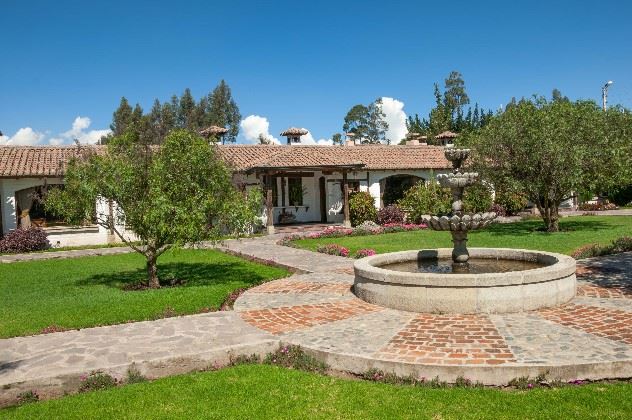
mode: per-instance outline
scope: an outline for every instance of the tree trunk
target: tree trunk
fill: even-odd
[[[159,288],[160,286],[159,280],[157,274],[157,257],[155,252],[151,252],[146,255],[147,261],[147,279],[148,283],[147,284],[149,288]]]
[[[559,232],[559,217],[558,206],[547,203],[543,205],[538,205],[538,209],[545,224],[547,232]]]
[[[550,232],[559,232],[559,216],[558,209],[557,205],[553,205],[548,209],[549,211],[549,216],[547,224],[547,231]]]

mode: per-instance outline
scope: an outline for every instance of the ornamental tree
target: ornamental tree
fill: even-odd
[[[248,194],[240,192],[232,183],[230,170],[219,157],[215,146],[211,146],[202,138],[186,130],[174,130],[166,137],[162,147],[152,146],[141,141],[137,130],[129,130],[124,134],[111,139],[105,150],[86,147],[68,165],[65,177],[65,188],[50,190],[44,200],[45,206],[61,215],[71,224],[81,224],[88,220],[95,220],[97,224],[110,230],[135,251],[146,257],[147,285],[152,288],[160,287],[157,271],[157,258],[169,248],[217,240],[225,233],[241,234],[252,227],[261,204],[261,194],[257,189]],[[121,226],[132,231],[135,237],[127,236]],[[108,205],[98,206],[95,215],[95,204],[97,200]]]
[[[463,143],[473,148],[473,166],[498,189],[524,193],[528,200],[536,205],[549,232],[559,231],[559,205],[575,193],[585,191],[604,191],[630,180],[632,170],[629,164],[632,159],[632,115],[614,107],[605,113],[593,101],[579,101],[575,102],[556,100],[548,102],[541,97],[531,100],[522,100],[509,106],[503,113],[493,117],[485,127],[464,137]]]

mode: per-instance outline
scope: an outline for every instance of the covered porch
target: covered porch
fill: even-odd
[[[264,192],[265,203],[264,222],[269,235],[280,231],[289,233],[324,228],[331,225],[351,226],[349,211],[349,192],[368,188],[368,173],[361,171],[362,163],[353,164],[302,166],[291,167],[283,166],[253,168],[250,172],[258,181]]]

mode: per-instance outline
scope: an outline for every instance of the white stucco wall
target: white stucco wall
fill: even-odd
[[[0,179],[0,195],[2,210],[2,232],[5,234],[17,228],[17,205],[15,197],[15,193],[26,188],[64,183],[61,178],[26,178],[10,179]],[[44,229],[47,233],[51,245],[55,247],[94,245],[105,244],[112,240],[119,241],[118,237],[110,239],[106,228],[95,226],[82,227],[78,228],[72,227],[52,227]],[[107,212],[107,202],[97,202],[97,212]],[[117,226],[119,231],[123,232],[126,237],[133,240],[134,236],[132,232],[125,230],[123,226]]]
[[[303,206],[283,206],[280,202],[282,197],[281,188],[281,179],[277,178],[278,201],[274,207],[274,224],[278,222],[279,216],[283,210],[296,215],[296,222],[321,222],[320,207],[320,178],[324,176],[326,184],[326,206],[327,222],[343,222],[342,191],[340,187],[342,180],[342,173],[324,174],[316,170],[313,177],[302,177],[302,183],[304,190]],[[17,224],[15,192],[23,189],[48,184],[59,184],[64,182],[59,178],[30,178],[8,179],[0,179],[0,196],[2,207],[2,231],[6,233],[16,228]],[[49,228],[49,235],[52,245],[67,246],[102,244],[112,240],[107,229],[100,226],[95,226],[80,229],[64,228]],[[393,175],[413,175],[428,180],[432,176],[432,172],[428,170],[394,171],[372,171],[360,170],[355,172],[349,172],[347,176],[348,181],[359,181],[361,191],[368,191],[374,199],[376,208],[380,208],[381,180]],[[107,214],[108,210],[107,201],[99,200],[97,206],[97,213]],[[253,175],[244,176],[243,181],[250,185],[258,185],[259,180]],[[128,238],[133,239],[133,233],[117,225],[120,232],[124,232]],[[285,192],[286,204],[289,200],[288,181],[285,185]],[[448,171],[435,171],[434,175],[441,173]]]

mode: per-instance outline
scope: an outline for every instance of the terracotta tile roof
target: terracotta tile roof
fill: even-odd
[[[305,135],[309,132],[307,130],[302,128],[291,127],[279,134],[282,136],[300,136]]]
[[[374,170],[429,169],[449,169],[452,165],[444,158],[443,147],[433,146],[366,145],[358,146],[302,146],[244,145],[216,145],[221,157],[225,160],[237,171],[245,171],[257,168],[273,168],[277,167],[292,168],[330,166],[362,166],[363,169]],[[64,174],[66,165],[70,158],[77,155],[77,148],[73,146],[60,147],[54,146],[31,147],[27,146],[0,146],[0,178],[60,176]],[[102,146],[89,146],[101,152],[106,149]]]
[[[448,138],[454,138],[458,137],[458,134],[455,133],[450,131],[445,131],[435,136],[435,138],[439,139]]]
[[[205,137],[212,135],[220,134],[224,134],[229,131],[228,130],[228,129],[218,126],[212,125],[208,127],[200,131],[199,130],[199,134]]]
[[[72,157],[77,155],[78,151],[77,146],[43,146],[39,147],[21,146],[0,146],[0,177],[40,177],[51,176],[51,177],[63,175],[67,163]],[[104,149],[99,146],[88,146],[102,151]]]
[[[365,169],[374,170],[429,169],[446,169],[451,168],[451,164],[445,159],[443,147],[422,145],[418,146],[379,145],[343,146],[278,146],[256,145],[218,145],[219,153],[238,171],[244,171],[255,168],[278,167],[343,166],[363,164]]]

